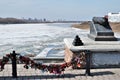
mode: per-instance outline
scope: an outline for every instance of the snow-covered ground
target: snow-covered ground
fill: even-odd
[[[16,24],[4,25],[0,25],[0,56],[2,56],[13,51],[14,50],[19,53],[23,55],[26,54],[38,54],[42,52],[45,48],[49,48],[51,47],[54,49],[50,50],[49,54],[47,54],[47,57],[63,57],[64,55],[64,44],[63,39],[66,38],[73,38],[78,34],[82,36],[86,36],[85,33],[88,33],[88,31],[78,29],[69,27],[71,24],[70,23],[62,24],[63,23],[52,24],[48,23],[50,24]]]

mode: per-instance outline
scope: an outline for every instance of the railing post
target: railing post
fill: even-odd
[[[11,53],[12,57],[12,76],[13,78],[17,78],[17,68],[16,59],[16,55],[17,55],[14,50],[12,54]]]
[[[86,57],[86,70],[85,75],[88,76],[86,75],[91,76],[90,69],[90,58],[91,52],[88,50],[85,51]]]

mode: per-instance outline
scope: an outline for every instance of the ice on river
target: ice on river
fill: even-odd
[[[64,56],[64,44],[63,39],[66,38],[73,38],[78,34],[82,36],[86,36],[84,34],[89,32],[85,30],[75,29],[77,28],[71,28],[70,25],[72,24],[68,23],[64,24],[60,23],[61,24],[16,24],[4,25],[0,25],[0,55],[2,55],[2,56],[13,51],[14,50],[19,53],[23,55],[26,54],[38,54],[42,52],[45,48],[49,48],[51,47],[53,48],[49,54],[47,54],[47,57],[60,57]]]

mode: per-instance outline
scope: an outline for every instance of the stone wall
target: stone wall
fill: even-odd
[[[92,53],[91,62],[92,60],[92,65],[95,67],[120,67],[120,52],[96,52]]]
[[[120,52],[111,52],[105,51],[107,52],[92,52],[91,57],[91,67],[94,68],[100,68],[109,67],[107,68],[112,67],[120,67]],[[78,55],[76,54],[80,54],[76,52],[76,53],[71,51],[71,50],[66,47],[65,48],[65,62],[70,62],[72,58],[73,57]]]
[[[65,62],[70,62],[73,56],[73,52],[71,51],[65,46]]]

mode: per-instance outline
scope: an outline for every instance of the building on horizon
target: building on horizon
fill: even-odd
[[[108,18],[109,22],[120,22],[120,12],[116,13],[108,13]]]

